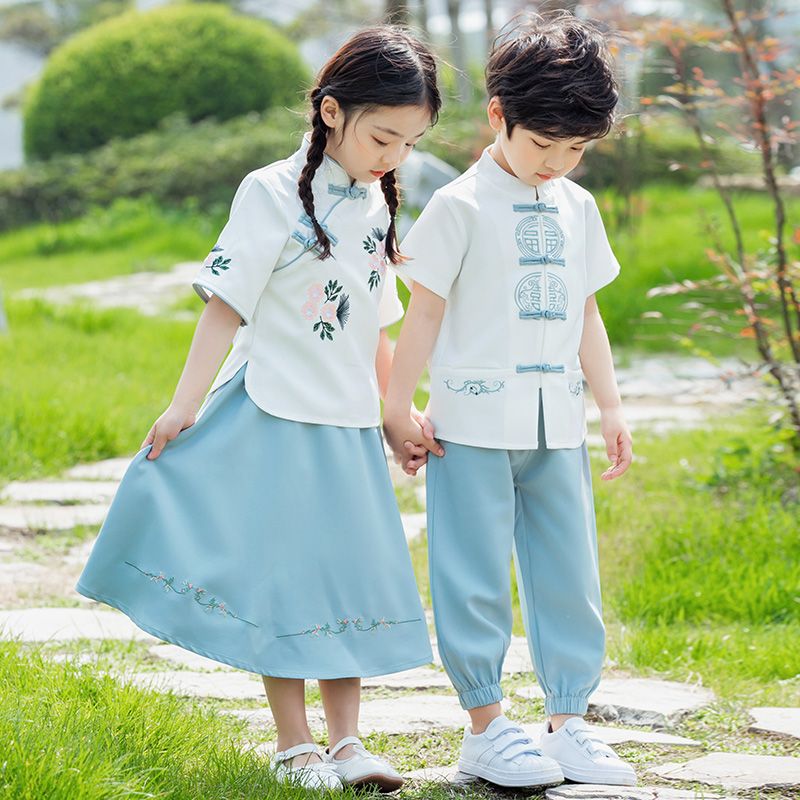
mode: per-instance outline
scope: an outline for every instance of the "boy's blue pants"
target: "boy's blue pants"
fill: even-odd
[[[445,457],[430,456],[427,468],[427,490],[430,581],[439,653],[465,710],[501,701],[500,676],[512,629],[510,562],[513,551],[525,629],[538,681],[546,696],[545,708],[548,714],[585,714],[589,696],[598,685],[604,654],[605,634],[602,616],[595,520],[589,461],[585,443],[581,448],[548,450],[544,446],[543,420],[540,415],[538,450],[489,449],[444,442]]]

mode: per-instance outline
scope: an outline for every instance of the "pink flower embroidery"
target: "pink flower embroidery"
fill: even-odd
[[[386,248],[386,243],[384,239],[376,242],[376,253],[381,259],[385,258]]]
[[[370,269],[375,271],[379,271],[382,266],[384,266],[383,259],[377,254],[370,255],[369,264]]]
[[[307,290],[307,296],[310,302],[316,303],[318,304],[321,300],[323,298],[324,292],[323,288],[321,284],[312,284]]]
[[[317,314],[317,304],[309,300],[302,306],[301,311],[303,318],[307,320],[311,320],[315,318]]]
[[[320,313],[321,318],[326,322],[333,322],[336,318],[336,310],[337,306],[333,303],[327,303],[322,306]]]

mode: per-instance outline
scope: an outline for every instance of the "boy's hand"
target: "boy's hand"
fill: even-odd
[[[404,472],[410,475],[415,475],[420,467],[427,462],[428,453],[432,452],[438,456],[444,456],[444,450],[439,443],[435,440],[433,427],[430,422],[421,412],[413,408],[408,415],[395,415],[389,414],[384,416],[383,429],[388,443],[393,452],[395,462],[401,464]]]
[[[631,464],[632,460],[632,437],[620,408],[612,408],[601,412],[601,433],[605,441],[608,458],[612,462],[610,467],[601,475],[601,479],[609,481],[619,477],[625,473]]]
[[[174,440],[181,431],[192,426],[196,420],[196,411],[186,408],[182,408],[170,405],[154,423],[145,439],[141,444],[140,449],[152,444],[151,452],[147,455],[147,460],[155,460],[160,454],[168,441]]]

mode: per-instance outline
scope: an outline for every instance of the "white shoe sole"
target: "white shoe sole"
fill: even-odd
[[[553,786],[561,784],[565,778],[560,769],[542,770],[535,772],[523,773],[501,772],[476,762],[467,761],[462,758],[458,763],[458,771],[479,777],[496,785],[506,787],[530,787]]]
[[[572,781],[581,783],[607,785],[634,786],[637,784],[637,778],[635,774],[627,770],[596,770],[565,766],[562,763],[561,768],[565,778]]]

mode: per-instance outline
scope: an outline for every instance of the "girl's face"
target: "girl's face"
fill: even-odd
[[[373,182],[378,180],[387,172],[395,169],[402,164],[431,124],[430,110],[422,106],[383,106],[371,111],[353,112],[345,125],[345,115],[334,97],[325,97],[322,102],[320,112],[325,123],[331,130],[325,152],[342,166],[351,178],[361,182]]]
[[[499,98],[492,97],[487,110],[490,125],[498,134],[492,149],[492,155],[501,167],[529,185],[538,186],[549,180],[567,175],[580,161],[590,139],[550,139],[519,125],[515,126],[510,137],[507,134],[506,124]]]

